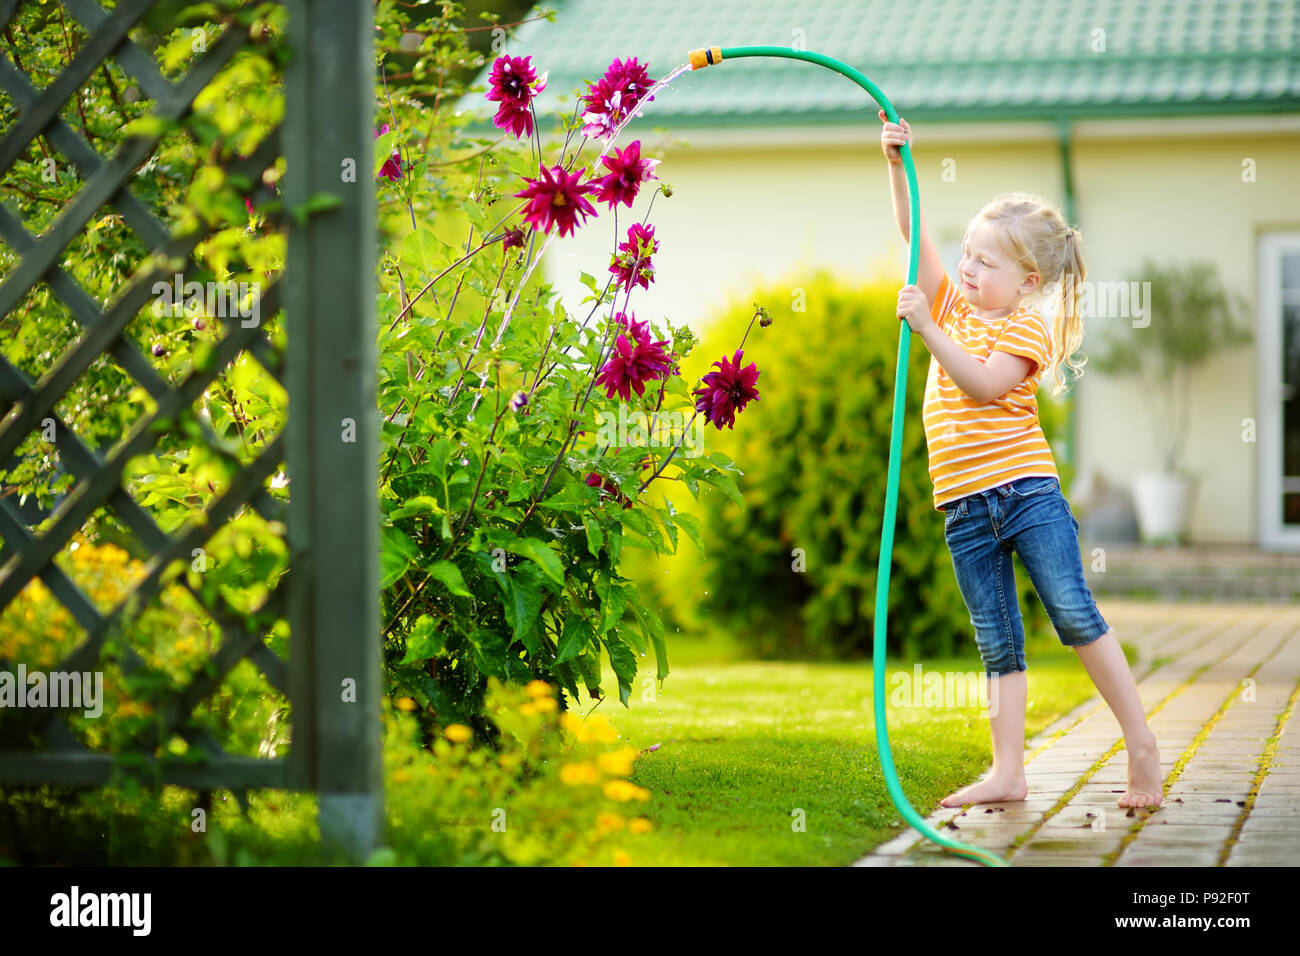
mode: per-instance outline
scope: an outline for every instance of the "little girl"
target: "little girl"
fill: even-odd
[[[1027,692],[1024,637],[1012,561],[1013,548],[1021,559],[1063,645],[1073,647],[1122,728],[1128,755],[1128,787],[1118,801],[1120,807],[1159,806],[1163,796],[1157,742],[1148,726],[1136,685],[1114,632],[1104,621],[1083,578],[1077,521],[1060,488],[1059,475],[1038,419],[1036,392],[1044,370],[1054,370],[1060,394],[1062,361],[1079,373],[1083,366],[1070,361],[1083,340],[1082,319],[1075,304],[1086,273],[1080,238],[1055,209],[1032,195],[1017,193],[993,199],[972,219],[964,239],[956,284],[948,276],[921,219],[918,285],[906,285],[898,295],[898,314],[932,352],[923,411],[936,510],[945,512],[944,533],[990,685],[993,768],[988,777],[943,799],[943,807],[1025,799],[1024,735]],[[909,238],[908,192],[899,146],[912,141],[909,124],[888,122],[882,109],[882,147],[888,161],[896,217],[905,241]],[[1060,300],[1054,331],[1031,305],[1059,282]]]

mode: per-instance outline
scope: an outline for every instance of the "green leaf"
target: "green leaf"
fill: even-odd
[[[581,612],[575,609],[571,609],[565,618],[563,629],[558,645],[557,654],[554,664],[561,664],[578,657],[591,639],[592,635],[592,628]]]
[[[391,129],[373,140],[373,162],[372,177],[377,177],[382,167],[391,157],[394,151],[398,132]]]
[[[430,514],[439,515],[445,513],[438,500],[428,495],[418,495],[409,499],[402,506],[388,514],[389,521],[417,514]]]
[[[542,603],[542,596],[536,582],[522,573],[518,573],[510,579],[510,602],[507,606],[507,618],[513,629],[514,640],[523,642],[529,654],[534,656],[540,654],[540,644],[536,632],[536,625]]]
[[[701,554],[706,554],[698,518],[692,514],[678,512],[674,517],[676,525],[686,532],[699,550]]]
[[[530,559],[537,563],[550,580],[563,588],[564,582],[564,566],[560,558],[553,549],[541,540],[528,538],[508,542],[505,546],[511,552]]]
[[[460,570],[456,565],[449,561],[441,560],[428,569],[430,576],[444,584],[453,595],[469,597],[472,595],[466,585]]]
[[[620,516],[623,526],[648,540],[655,549],[659,551],[662,541],[662,537],[658,529],[640,508],[624,509]]]
[[[611,563],[616,567],[620,559],[622,543],[622,526],[618,524],[614,524],[606,529]]]
[[[636,673],[636,659],[634,654],[622,640],[616,635],[606,636],[605,644],[612,668],[618,680],[620,699],[624,706],[628,705],[632,682]]]
[[[553,495],[543,500],[540,505],[557,511],[572,512],[591,508],[590,496],[584,493],[585,485],[580,487],[576,484],[569,484]]]
[[[702,480],[722,490],[737,506],[743,510],[745,506],[739,490],[734,480],[729,474],[719,471],[713,471],[701,476]]]
[[[566,663],[561,665],[552,667],[550,672],[553,677],[557,679],[568,692],[571,698],[576,701],[579,693],[575,678],[574,669],[571,664]]]
[[[586,530],[589,553],[598,558],[604,539],[603,531],[598,519],[591,515],[583,515],[583,522]]]
[[[395,527],[387,526],[382,529],[381,570],[381,587],[386,589],[402,578],[412,563],[419,555],[419,548],[407,535]]]
[[[672,548],[672,554],[676,555],[677,549],[677,532],[672,513],[666,508],[657,506],[656,511],[662,521],[665,530],[671,542]]]
[[[617,626],[621,620],[626,609],[627,601],[626,588],[615,584],[606,577],[596,588],[601,599],[601,618],[599,628],[602,634]]]
[[[494,676],[502,680],[507,680],[506,663],[507,646],[501,636],[495,632],[485,629],[476,630],[471,638],[475,649],[473,660],[475,668],[486,676]]]
[[[635,602],[633,606],[634,613],[642,625],[643,630],[655,648],[657,667],[657,678],[662,681],[669,673],[666,648],[664,637],[663,625],[656,612],[641,602]]]
[[[602,696],[600,687],[601,669],[598,647],[590,647],[577,658],[576,664],[582,676],[589,694],[593,697]]]
[[[147,139],[159,138],[168,132],[178,127],[177,122],[155,114],[149,114],[129,122],[119,132],[124,137],[139,137]]]
[[[437,620],[432,615],[423,615],[411,630],[406,639],[407,652],[401,663],[406,664],[414,663],[435,657],[445,649],[445,635],[437,629]]]

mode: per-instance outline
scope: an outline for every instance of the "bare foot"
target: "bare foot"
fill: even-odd
[[[942,799],[941,806],[948,807],[956,807],[971,804],[1022,801],[1027,797],[1027,781],[1022,771],[1016,780],[1008,780],[993,776],[966,787]]]
[[[1128,754],[1128,787],[1118,800],[1119,807],[1158,807],[1163,800],[1163,791],[1157,742],[1153,733],[1144,739],[1125,744]]]

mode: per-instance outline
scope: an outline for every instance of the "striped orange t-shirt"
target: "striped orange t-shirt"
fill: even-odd
[[[983,362],[996,350],[1023,356],[1036,363],[1030,374],[1004,396],[981,405],[966,395],[932,356],[924,396],[923,415],[936,511],[950,501],[1027,476],[1060,476],[1039,421],[1036,394],[1042,374],[1051,362],[1052,340],[1050,328],[1039,312],[1021,307],[996,321],[979,318],[945,273],[932,305],[932,316],[939,328]]]

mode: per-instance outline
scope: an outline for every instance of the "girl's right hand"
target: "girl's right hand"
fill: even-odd
[[[883,124],[881,136],[882,149],[889,163],[895,165],[903,163],[899,147],[905,143],[911,147],[912,137],[910,126],[905,119],[899,116],[899,124],[889,122],[883,109],[878,114]]]

